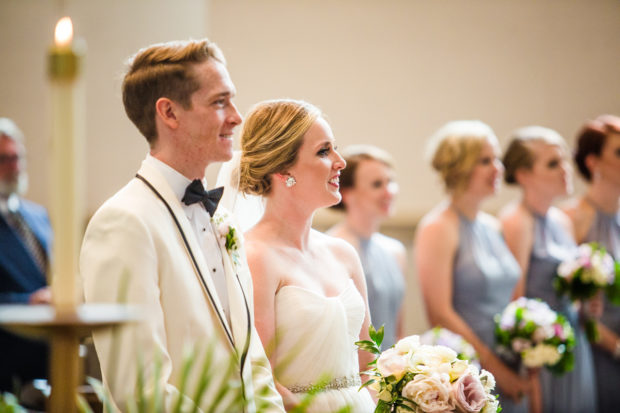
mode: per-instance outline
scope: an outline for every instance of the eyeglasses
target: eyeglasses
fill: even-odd
[[[0,165],[14,163],[18,162],[21,158],[21,156],[13,154],[14,155],[0,154]]]

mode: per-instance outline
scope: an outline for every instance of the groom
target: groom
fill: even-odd
[[[163,395],[164,411],[170,411],[180,399],[185,412],[197,404],[201,410],[214,407],[219,389],[232,390],[214,411],[256,411],[283,412],[282,401],[275,389],[269,364],[253,323],[252,284],[239,234],[225,223],[225,213],[216,209],[221,192],[203,190],[205,169],[211,163],[231,159],[233,129],[243,121],[233,102],[235,89],[227,71],[222,51],[209,40],[160,43],[139,51],[132,61],[123,83],[123,102],[128,116],[148,141],[150,151],[134,179],[102,205],[89,223],[81,250],[80,265],[86,302],[113,302],[125,295],[129,303],[139,305],[142,317],[140,322],[115,333],[94,333],[94,340],[106,387],[111,391],[115,404],[124,411],[127,402],[137,399],[136,384],[141,372],[146,396]],[[188,349],[194,352],[185,386],[180,388]],[[203,377],[210,381],[201,401],[192,399]],[[234,398],[242,402],[243,407],[229,407]],[[225,242],[226,235],[237,241],[235,246]]]

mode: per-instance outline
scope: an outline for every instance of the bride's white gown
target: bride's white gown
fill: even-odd
[[[360,385],[357,349],[354,343],[358,340],[365,313],[364,301],[351,280],[346,288],[336,297],[325,297],[309,290],[295,286],[284,286],[277,293],[275,299],[275,309],[277,336],[276,379],[283,385],[301,396],[314,384],[327,376],[329,381],[325,389],[316,396],[308,412],[326,413],[337,411],[347,405],[351,407],[351,412],[359,413],[374,412],[375,406],[367,390],[358,391]]]

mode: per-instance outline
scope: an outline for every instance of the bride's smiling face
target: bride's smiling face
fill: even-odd
[[[322,118],[318,118],[304,135],[302,144],[299,150],[297,162],[287,172],[294,177],[297,184],[290,188],[300,200],[317,208],[334,205],[340,201],[339,182],[340,171],[345,167],[346,163],[336,150],[334,137],[329,124]]]

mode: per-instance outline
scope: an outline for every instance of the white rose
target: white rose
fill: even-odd
[[[394,347],[395,350],[400,354],[406,354],[410,352],[415,351],[420,347],[420,339],[418,335],[413,335],[404,338],[398,341]]]
[[[405,357],[397,352],[395,349],[391,348],[382,353],[379,357],[377,361],[377,368],[379,372],[383,377],[394,376],[398,381],[402,378],[406,372],[407,366],[407,362]]]
[[[435,372],[440,373],[449,374],[451,367],[451,363],[457,359],[457,355],[455,351],[447,347],[438,345],[434,346],[422,345],[413,353],[409,359],[409,367],[412,372],[417,373]]]
[[[424,412],[442,412],[454,410],[455,404],[450,395],[451,387],[449,381],[443,379],[437,375],[430,375],[418,374],[410,382],[406,384],[402,391],[403,396],[411,400]]]

